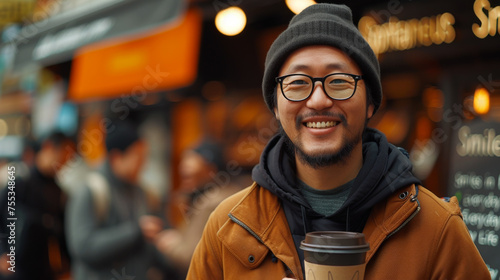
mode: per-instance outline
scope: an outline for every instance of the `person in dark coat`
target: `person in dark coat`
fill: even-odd
[[[0,279],[31,279],[50,280],[65,275],[69,275],[70,263],[64,232],[64,219],[67,196],[57,183],[56,176],[63,166],[73,157],[75,150],[75,143],[71,138],[59,132],[54,132],[44,140],[36,154],[34,165],[31,169],[28,177],[22,178],[16,175],[15,167],[11,169],[14,185],[9,185],[3,188],[0,196],[1,202],[2,223],[10,222],[9,218],[18,218],[14,221],[15,227],[15,238],[9,243],[8,237],[14,235],[5,224],[1,226],[2,239],[0,243],[1,253]],[[13,207],[14,211],[8,211],[8,205]],[[13,259],[16,262],[7,263]]]

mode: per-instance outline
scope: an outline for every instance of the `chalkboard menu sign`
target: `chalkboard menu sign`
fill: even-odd
[[[478,121],[464,123],[457,130],[453,130],[451,152],[449,193],[458,197],[464,220],[469,230],[473,240],[489,268],[493,280],[500,279],[500,242],[499,238],[500,232],[500,123],[490,123]]]

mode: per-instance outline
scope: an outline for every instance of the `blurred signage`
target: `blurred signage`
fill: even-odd
[[[41,38],[37,44],[32,54],[34,60],[39,60],[64,51],[73,50],[80,46],[103,38],[111,29],[113,25],[113,19],[108,17],[106,18],[102,18],[92,22],[71,28],[65,29],[53,34],[48,34]]]
[[[34,9],[33,14],[29,20],[36,22],[45,20],[56,17],[76,15],[91,12],[92,10],[96,10],[104,8],[114,3],[128,0],[30,0],[36,2]]]
[[[50,1],[54,3],[52,16],[44,20],[36,21],[29,25],[23,27],[15,38],[7,43],[16,47],[13,71],[19,71],[31,64],[37,64],[43,66],[51,65],[71,60],[76,49],[91,43],[122,36],[140,33],[165,24],[182,15],[185,3],[181,0],[170,1],[162,0],[119,0],[93,1],[81,6],[77,9],[60,12],[66,2]],[[45,9],[47,14],[50,10],[50,7]]]
[[[33,21],[33,22],[45,20],[49,18],[58,14],[61,10],[61,3],[62,3],[67,0],[34,0],[36,3],[33,13],[29,20]]]
[[[198,58],[200,43],[202,18],[200,13],[195,10],[191,10],[182,17],[175,21],[140,36],[124,37],[97,43],[85,47],[79,50],[73,59],[68,96],[75,101],[85,101],[95,99],[120,98],[112,104],[113,109],[118,111],[137,106],[137,102],[144,100],[147,93],[186,86],[194,82],[197,74]]]
[[[117,2],[124,1],[126,0],[65,0],[61,2],[61,9],[60,13],[73,12],[81,10],[90,9],[94,8],[95,7],[104,7],[104,6]]]
[[[389,22],[382,24],[378,24],[374,18],[369,16],[365,16],[361,18],[358,24],[358,28],[370,45],[376,54],[380,54],[392,50],[405,50],[420,46],[429,46],[433,44],[452,43],[455,38],[455,31],[454,27],[455,19],[453,15],[449,13],[444,13],[436,16],[426,17],[420,19],[400,20],[394,16],[390,17]]]
[[[399,51],[408,50],[418,47],[426,47],[437,45],[454,43],[457,38],[461,40],[460,45],[469,48],[469,44],[477,48],[477,43],[468,40],[496,36],[500,34],[500,6],[492,6],[489,0],[476,0],[472,2],[464,1],[457,1],[451,5],[445,1],[434,1],[430,0],[402,4],[398,1],[390,1],[385,5],[380,5],[375,9],[371,10],[359,20],[358,25],[359,30],[377,55],[392,51]],[[424,16],[415,18],[415,14],[421,14],[425,11]],[[403,20],[400,18],[408,18]]]
[[[487,123],[480,121],[474,121],[470,123],[464,123],[459,129],[454,131],[452,142],[450,184],[449,193],[456,195],[459,200],[464,220],[472,238],[489,268],[493,280],[499,279],[500,275],[500,171],[500,123]]]
[[[8,24],[22,21],[25,17],[29,16],[33,12],[34,6],[34,0],[2,0],[0,3],[0,28],[1,28]]]
[[[488,128],[484,130],[483,134],[472,134],[470,126],[464,126],[459,129],[458,134],[458,138],[460,142],[456,149],[457,154],[463,157],[471,156],[488,157],[500,157],[500,135],[497,135],[495,129],[491,128]]]
[[[472,27],[473,32],[475,36],[482,39],[489,35],[494,36],[499,33],[500,33],[500,29],[497,29],[497,25],[500,17],[500,6],[492,8],[490,2],[487,0],[475,0],[473,9],[475,14],[480,21],[480,24],[475,23]],[[486,8],[487,12],[484,12]]]

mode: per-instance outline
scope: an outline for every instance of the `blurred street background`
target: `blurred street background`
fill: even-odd
[[[8,166],[16,166],[16,176],[22,177],[33,164],[35,148],[39,141],[54,131],[59,131],[74,139],[76,156],[66,164],[56,178],[68,195],[84,184],[86,174],[106,159],[105,132],[113,125],[110,119],[131,120],[140,124],[139,131],[150,146],[147,161],[141,175],[141,183],[163,201],[165,217],[174,225],[182,223],[184,213],[171,197],[180,186],[179,165],[182,153],[203,139],[210,138],[222,143],[227,172],[215,179],[243,187],[251,183],[250,173],[268,139],[277,132],[278,126],[263,101],[261,86],[265,56],[271,43],[299,10],[315,1],[295,0],[0,0],[0,185],[5,186]],[[472,237],[492,271],[500,269],[499,241],[500,217],[500,0],[439,1],[427,0],[361,0],[357,1],[316,1],[345,4],[352,8],[354,21],[379,57],[384,96],[382,106],[369,124],[385,133],[391,143],[406,149],[414,165],[414,171],[426,187],[441,197],[457,195]],[[477,222],[489,219],[490,223]]]

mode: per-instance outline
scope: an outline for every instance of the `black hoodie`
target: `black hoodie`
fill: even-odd
[[[306,232],[317,231],[333,230],[362,232],[363,228],[373,206],[385,199],[397,190],[412,184],[420,184],[419,180],[411,173],[412,166],[410,160],[397,147],[387,142],[386,136],[374,129],[366,128],[363,138],[363,166],[353,182],[349,196],[341,208],[333,214],[326,217],[314,211],[303,196],[297,183],[295,159],[294,155],[289,152],[283,136],[277,135],[270,140],[261,156],[260,163],[253,169],[252,176],[254,181],[274,194],[281,200],[294,241],[299,257],[303,263],[303,252],[299,248],[300,243],[304,238]]]

